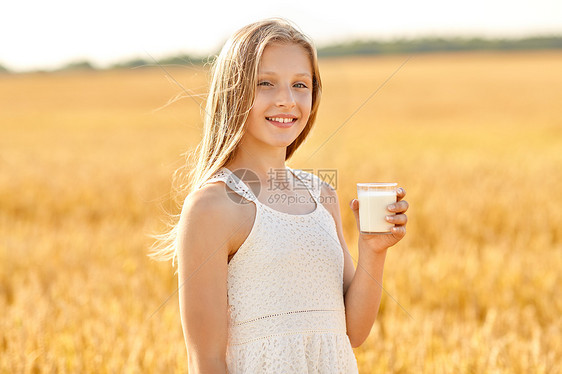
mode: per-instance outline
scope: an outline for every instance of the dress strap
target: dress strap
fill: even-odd
[[[297,169],[292,169],[287,167],[295,177],[301,181],[305,186],[317,204],[320,204],[321,192],[322,185],[323,181],[315,175],[306,171]]]
[[[220,181],[224,182],[229,188],[237,194],[245,199],[258,203],[257,198],[251,189],[233,172],[226,167],[222,167],[205,182],[202,185],[215,182]]]

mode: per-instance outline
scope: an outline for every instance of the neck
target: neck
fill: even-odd
[[[272,173],[281,170],[285,170],[285,161],[286,147],[267,147],[267,149],[258,149],[255,147],[248,147],[241,142],[232,161],[227,164],[226,167],[233,171],[237,169],[248,169],[257,174],[263,184],[272,177]]]

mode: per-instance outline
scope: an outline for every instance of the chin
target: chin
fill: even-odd
[[[295,141],[297,137],[296,136],[294,137],[286,138],[282,138],[272,139],[271,143],[270,141],[269,143],[274,146],[279,147],[287,147]]]

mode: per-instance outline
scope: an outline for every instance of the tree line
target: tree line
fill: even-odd
[[[539,36],[516,39],[496,39],[474,38],[436,38],[400,39],[388,41],[366,40],[355,40],[326,46],[318,48],[319,58],[344,56],[365,55],[405,54],[420,53],[467,51],[513,51],[536,50],[557,50],[562,49],[562,36]],[[182,54],[156,60],[137,58],[113,64],[106,69],[128,69],[149,66],[171,66],[202,65],[212,60],[213,56],[199,57],[186,54]],[[90,70],[102,70],[85,60],[71,62],[53,71]],[[0,73],[11,73],[8,69],[0,64]]]

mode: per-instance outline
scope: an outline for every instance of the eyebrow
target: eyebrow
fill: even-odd
[[[270,71],[265,71],[263,72],[258,72],[258,74],[263,75],[278,75],[274,72]],[[312,79],[312,77],[310,73],[298,73],[294,75],[297,76],[302,76],[307,77],[311,79]]]

